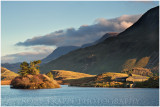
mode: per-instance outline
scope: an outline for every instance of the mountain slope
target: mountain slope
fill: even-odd
[[[42,59],[42,63],[46,63],[55,59],[70,52],[79,48],[80,47],[74,46],[65,46],[63,47],[59,47],[52,52],[51,54],[46,57],[47,58]]]
[[[70,70],[78,72],[86,73],[91,74],[99,74],[105,72],[120,72],[124,70],[129,70],[133,68],[134,67],[147,67],[149,63],[152,66],[148,68],[152,69],[158,65],[158,61],[156,59],[152,60],[155,56],[159,54],[159,7],[155,7],[146,12],[136,23],[129,28],[127,29],[123,32],[116,36],[108,38],[104,41],[103,42],[93,46],[81,49],[79,49],[61,57],[57,59],[46,64],[40,68],[42,72],[46,72],[51,70],[54,69],[59,69]]]
[[[159,7],[156,7],[146,12],[136,23],[129,28],[127,29],[123,32],[116,36],[108,38],[104,41],[103,42],[93,46],[81,49],[79,49],[61,57],[44,65],[40,68],[42,72],[46,72],[51,70],[53,69],[57,69],[72,70],[72,71],[85,73],[92,74],[99,74],[105,72],[120,72],[124,70],[129,70],[133,68],[134,67],[147,67],[149,63],[149,61],[152,65],[151,69],[157,66],[159,62],[155,60],[151,61],[155,55],[159,54]]]
[[[81,48],[83,48],[95,45],[102,42],[106,39],[110,37],[117,36],[119,34],[116,32],[110,32],[112,33],[107,33],[99,39],[96,41],[95,42],[82,45]]]
[[[58,58],[61,56],[66,54],[70,52],[80,48],[84,48],[90,46],[95,45],[103,41],[107,38],[111,36],[115,36],[119,33],[114,32],[112,33],[108,33],[103,36],[103,37],[96,41],[92,43],[85,44],[80,47],[76,46],[69,46],[59,47],[52,52],[51,54],[46,57],[47,58],[42,59],[42,64],[40,65],[42,65]],[[16,73],[19,71],[21,62],[17,62],[19,63],[2,63],[1,65],[6,68]]]
[[[19,62],[17,63],[12,63],[14,64],[7,63],[3,63],[0,65],[8,69],[9,70],[14,71],[12,72],[18,73],[18,72],[20,68],[20,64],[22,63]]]
[[[64,55],[70,52],[80,48],[83,48],[98,44],[99,43],[103,41],[107,38],[113,36],[115,36],[119,33],[114,32],[112,33],[108,33],[103,36],[103,37],[92,43],[85,44],[80,47],[76,46],[67,46],[59,47],[52,52],[51,54],[46,57],[47,58],[42,59],[42,63],[46,63],[56,59],[63,55]]]

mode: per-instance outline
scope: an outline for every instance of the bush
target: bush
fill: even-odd
[[[50,71],[48,74],[47,72],[47,76],[51,78],[52,79],[53,79],[53,75]]]

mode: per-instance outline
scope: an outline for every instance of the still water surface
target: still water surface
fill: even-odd
[[[159,91],[158,89],[148,88],[137,88],[133,89],[129,88],[96,88],[76,87],[69,87],[66,85],[62,85],[62,88],[54,89],[46,89],[32,90],[16,89],[12,89],[11,90],[9,86],[1,86],[1,105],[4,106],[127,106],[158,106],[159,104]]]

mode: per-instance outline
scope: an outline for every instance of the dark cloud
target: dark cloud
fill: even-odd
[[[83,25],[78,28],[79,29],[71,28],[70,28],[63,30],[56,31],[52,33],[42,36],[35,37],[30,39],[25,40],[27,41],[17,43],[16,45],[21,46],[25,46],[42,45],[55,45],[59,47],[60,46],[67,46],[71,45],[76,46],[80,46],[84,44],[92,42],[98,39],[106,33],[109,32],[120,32],[124,30],[130,26],[136,21],[138,20],[141,15],[124,15],[122,16],[117,18],[106,20],[108,19],[101,18],[97,19],[93,25]]]

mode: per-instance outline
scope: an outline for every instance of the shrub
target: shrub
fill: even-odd
[[[47,72],[47,76],[51,78],[52,79],[53,79],[53,75],[50,71],[48,74]]]

